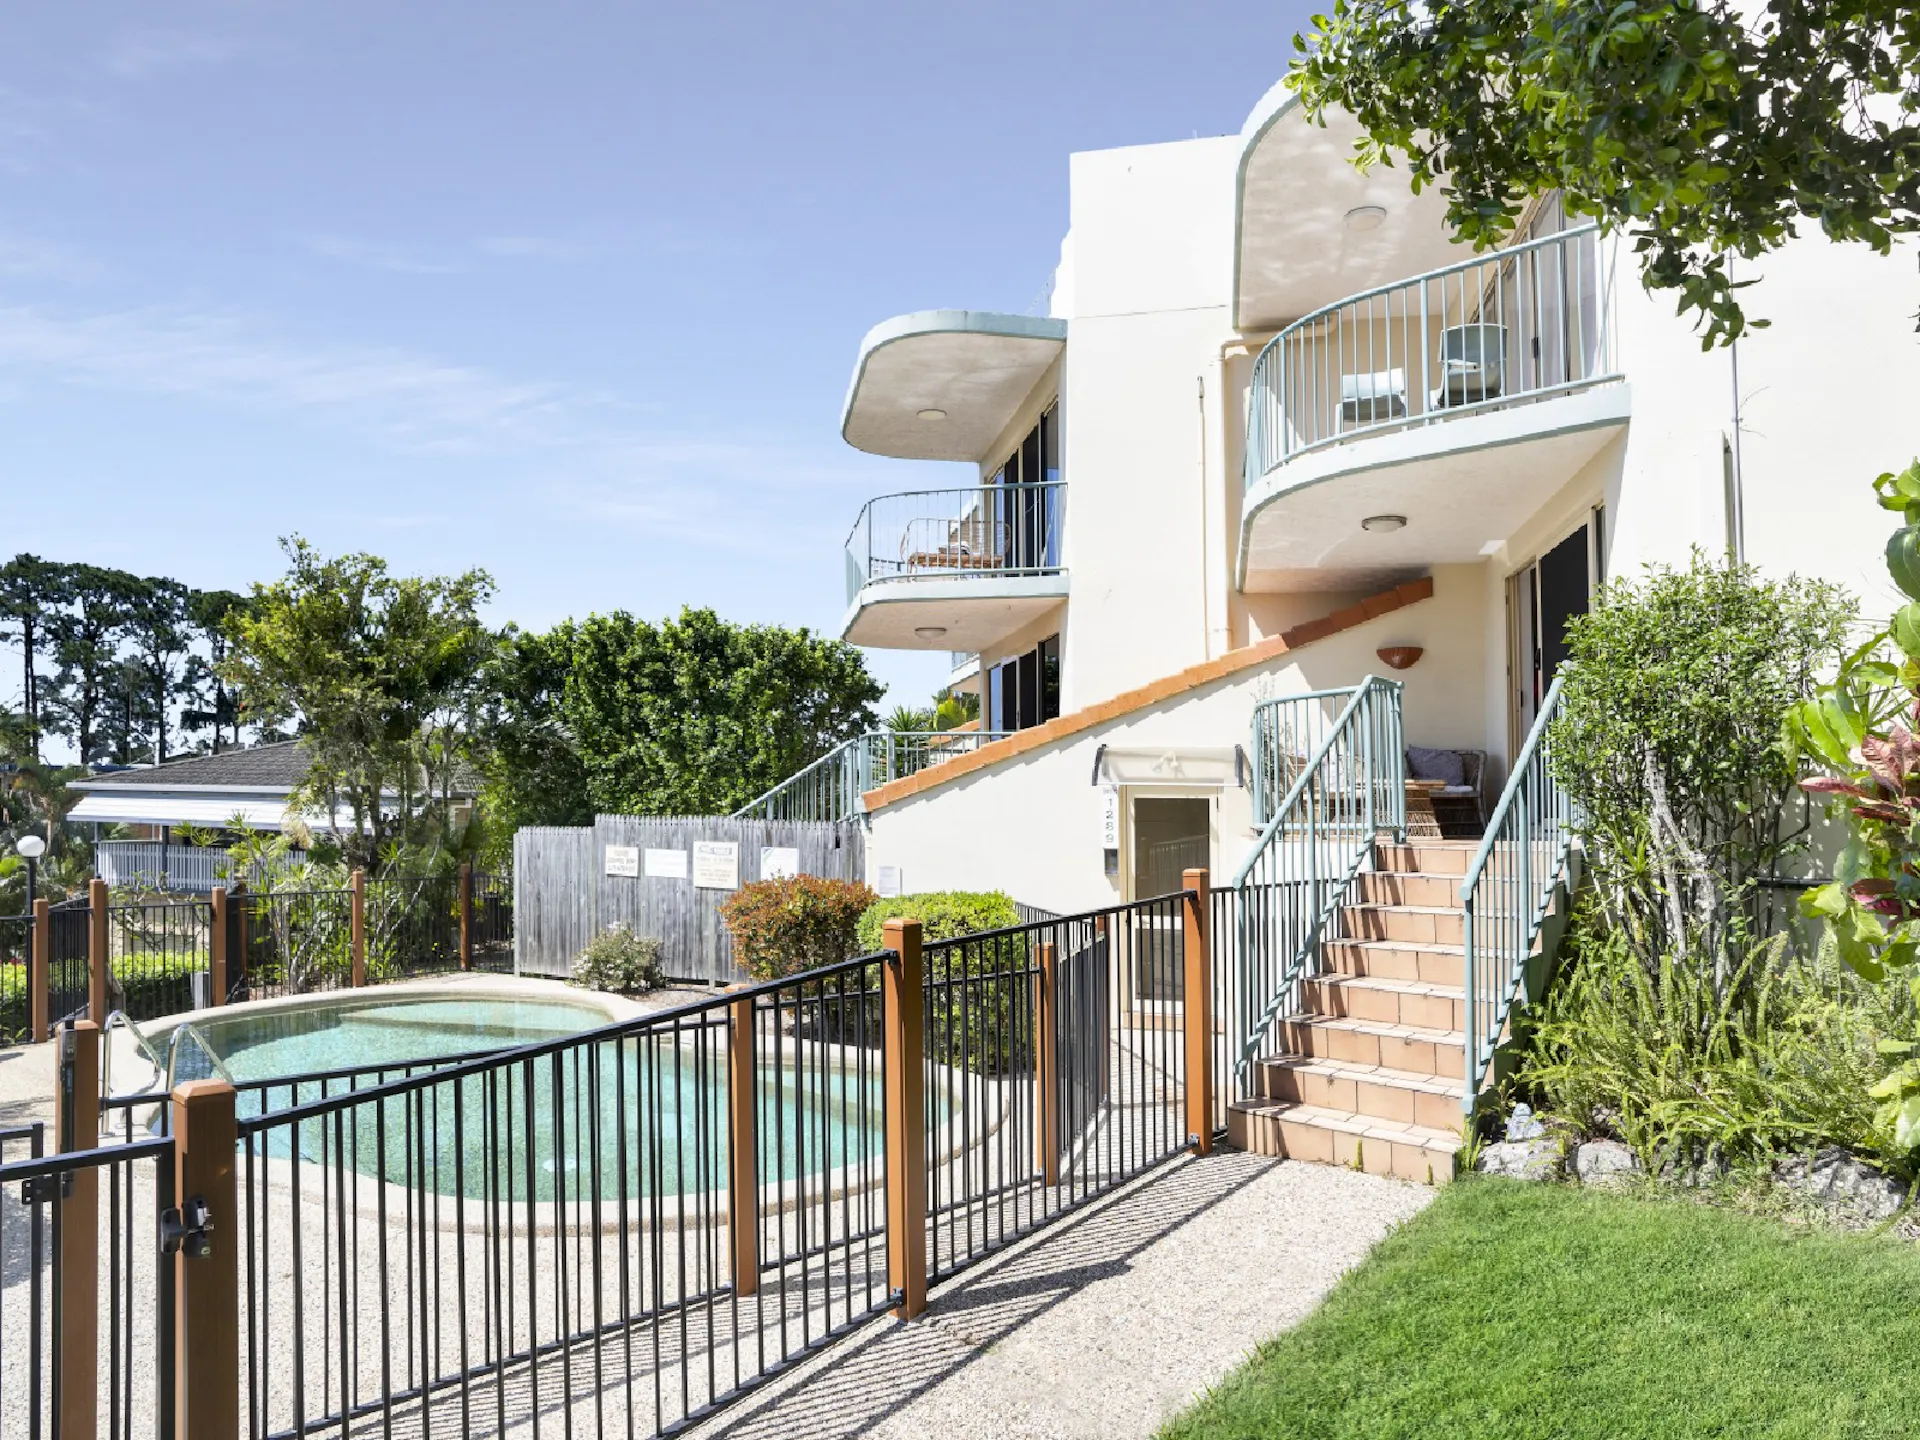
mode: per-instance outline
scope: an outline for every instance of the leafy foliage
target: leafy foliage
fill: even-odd
[[[1764,944],[1734,943],[1735,970],[1717,985],[1713,971],[1688,957],[1662,953],[1650,971],[1620,932],[1607,930],[1588,909],[1576,917],[1568,965],[1532,1019],[1530,1041],[1515,1082],[1585,1133],[1616,1133],[1652,1165],[1658,1152],[1746,1158],[1801,1146],[1835,1144],[1897,1161],[1891,1133],[1878,1124],[1867,1091],[1883,1067],[1875,1046],[1901,1018],[1884,1013],[1881,997],[1825,955],[1788,962],[1784,936]]]
[[[946,891],[876,899],[860,917],[857,936],[860,954],[880,951],[884,923],[892,918],[911,917],[921,921],[923,943],[955,938],[1018,925],[1020,918],[1012,900],[1002,892],[972,892]]]
[[[1795,708],[1786,727],[1788,743],[1827,773],[1803,783],[1807,791],[1829,797],[1833,814],[1847,825],[1849,839],[1836,867],[1836,882],[1803,895],[1802,912],[1823,922],[1825,938],[1844,962],[1865,979],[1920,997],[1920,737],[1920,569],[1920,460],[1898,473],[1881,474],[1874,483],[1883,507],[1903,517],[1886,546],[1889,573],[1908,600],[1887,626],[1855,650],[1820,694]],[[1920,1038],[1909,1025],[1904,1034],[1885,1038],[1881,1049],[1897,1064],[1870,1092],[1883,1103],[1882,1121],[1894,1129],[1900,1149],[1920,1148]]]
[[[873,706],[882,693],[857,648],[794,628],[726,623],[710,610],[689,608],[658,626],[619,611],[571,625],[562,714],[585,773],[587,800],[600,813],[724,814],[763,793],[841,743],[874,727]]]
[[[1860,242],[1886,254],[1895,235],[1920,231],[1920,11],[1898,0],[1830,0],[1738,6],[1727,0],[1627,0],[1601,5],[1544,0],[1337,0],[1331,15],[1318,16],[1289,77],[1312,115],[1338,105],[1356,116],[1367,133],[1361,163],[1406,161],[1415,190],[1438,183],[1447,197],[1449,221],[1462,238],[1485,247],[1507,236],[1527,199],[1557,189],[1570,209],[1631,237],[1650,288],[1676,290],[1682,309],[1698,312],[1707,344],[1737,338],[1747,324],[1730,261],[1762,257],[1814,222],[1834,240]]]
[[[233,650],[222,672],[239,690],[250,711],[275,723],[299,723],[312,758],[297,799],[331,817],[343,806],[353,821],[336,841],[357,863],[372,863],[391,845],[436,846],[452,836],[451,805],[455,773],[465,764],[482,667],[495,646],[477,611],[493,592],[490,576],[477,569],[456,577],[393,577],[380,558],[360,553],[327,560],[297,536],[283,543],[290,565],[285,579],[254,588],[250,610],[233,624]]]
[[[1807,825],[1790,823],[1798,771],[1779,741],[1782,715],[1813,692],[1821,673],[1836,661],[1854,608],[1842,591],[1819,581],[1762,579],[1750,566],[1709,563],[1697,553],[1686,570],[1653,567],[1639,583],[1618,581],[1606,586],[1592,612],[1571,622],[1562,715],[1550,736],[1554,772],[1576,806],[1603,924],[1637,955],[1649,978],[1671,956],[1708,966],[1715,993],[1723,998],[1742,962],[1739,928],[1756,929],[1754,883],[1807,846]]]
[[[658,938],[638,936],[627,925],[617,925],[593,937],[577,958],[572,969],[572,983],[588,988],[622,994],[651,992],[665,983],[665,973],[661,962],[662,942]]]
[[[836,963],[855,954],[856,930],[863,913],[876,897],[864,883],[802,875],[745,884],[724,902],[720,910],[732,939],[735,962],[759,980],[775,979]]]

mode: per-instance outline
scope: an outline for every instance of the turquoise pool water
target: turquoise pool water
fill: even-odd
[[[320,1165],[351,1188],[356,1175],[474,1201],[618,1200],[718,1191],[727,1184],[731,1090],[724,1030],[694,1027],[679,1034],[631,1035],[583,1044],[265,1132],[265,1155],[298,1161]],[[573,1036],[609,1023],[603,1010],[577,1001],[476,996],[472,999],[343,1003],[228,1017],[195,1026],[237,1081],[283,1079],[359,1065],[413,1061]],[[774,1064],[771,1035],[763,1035],[754,1106],[761,1183],[788,1182],[879,1157],[883,1143],[880,1055],[826,1047],[786,1033]],[[242,1093],[243,1116],[323,1098],[319,1081]]]

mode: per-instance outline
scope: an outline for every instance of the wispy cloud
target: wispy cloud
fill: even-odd
[[[110,43],[100,62],[107,71],[125,78],[142,79],[169,72],[210,67],[226,63],[247,50],[246,43],[232,37],[180,31],[141,29],[123,32]]]
[[[431,449],[477,444],[589,402],[551,383],[515,381],[478,369],[392,349],[305,348],[264,336],[235,317],[178,309],[145,309],[74,315],[28,306],[0,307],[0,369],[30,382],[50,379],[90,388],[197,397],[213,401],[331,412],[388,437]]]
[[[305,237],[304,242],[308,249],[319,256],[368,269],[420,275],[460,273],[472,267],[447,258],[434,256],[413,248],[335,235],[322,234]]]

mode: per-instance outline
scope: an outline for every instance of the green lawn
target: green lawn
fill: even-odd
[[[1468,1178],[1446,1189],[1424,1213],[1390,1237],[1298,1328],[1266,1345],[1163,1434],[1171,1440],[1272,1440],[1497,1437],[1501,1440],[1628,1440],[1632,1437],[1904,1437],[1920,1435],[1920,1248],[1893,1239],[1805,1232],[1684,1201],[1605,1196],[1568,1187]]]

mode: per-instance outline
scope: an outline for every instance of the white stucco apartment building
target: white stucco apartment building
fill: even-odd
[[[1450,242],[1438,194],[1411,195],[1402,170],[1355,171],[1351,120],[1314,125],[1277,85],[1237,135],[1077,154],[1070,159],[1071,215],[1047,318],[946,309],[885,320],[862,343],[842,420],[847,442],[878,455],[977,463],[978,488],[876,498],[849,537],[846,639],[867,646],[955,651],[957,682],[982,690],[985,727],[1017,734],[866,793],[869,868],[913,890],[989,887],[1061,912],[1152,894],[1188,862],[1228,879],[1255,841],[1245,750],[1257,701],[1388,674],[1402,681],[1408,744],[1485,752],[1484,801],[1491,806],[1560,656],[1561,629],[1603,579],[1703,550],[1845,583],[1874,611],[1890,607],[1869,480],[1920,453],[1920,276],[1911,247],[1885,257],[1810,235],[1751,268],[1747,312],[1772,322],[1731,349],[1705,350],[1669,294],[1646,294],[1630,251],[1563,217],[1553,196],[1536,204],[1505,250],[1480,254]]]

